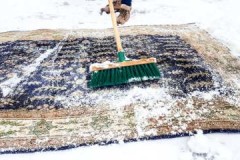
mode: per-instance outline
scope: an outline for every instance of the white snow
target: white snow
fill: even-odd
[[[240,7],[240,1],[236,0],[154,0],[156,1],[148,0],[135,0],[133,3],[133,7],[131,19],[126,25],[162,24],[170,24],[197,23],[202,28],[207,30],[213,36],[219,39],[230,48],[233,54],[240,56],[240,21],[237,19],[240,14],[239,5]],[[33,0],[8,0],[0,3],[0,32],[14,30],[26,30],[48,28],[52,29],[61,28],[68,29],[91,28],[107,28],[111,27],[111,21],[110,16],[102,15],[101,17],[99,13],[100,7],[106,6],[107,0]]]
[[[106,61],[102,63],[95,63],[90,66],[90,70],[91,72],[94,71],[93,68],[99,68],[106,69],[111,67],[112,66],[118,67],[119,65],[115,63],[108,61]]]
[[[22,69],[23,71],[23,75],[20,77],[18,77],[15,73],[13,77],[1,83],[0,82],[0,87],[3,93],[3,97],[5,97],[13,92],[13,91],[22,80],[27,77],[32,73],[35,71],[42,61],[48,57],[48,56],[55,50],[51,49],[45,52],[45,53],[40,55],[33,63],[27,66]]]
[[[106,160],[110,159],[119,160],[147,159],[152,160],[156,159],[167,160],[240,160],[240,134],[219,134],[203,135],[200,131],[196,136],[190,137],[141,142],[124,144],[106,146],[102,147],[97,146],[87,147],[83,147],[64,151],[13,155],[0,155],[0,160],[28,160],[33,159],[38,160],[51,159],[64,160],[68,159],[75,160],[81,159],[88,160]],[[240,1],[236,0],[137,0],[133,0],[133,7],[131,19],[126,25],[129,26],[133,25],[156,24],[172,24],[195,23],[202,28],[208,31],[214,37],[218,39],[227,46],[228,46],[233,54],[240,57],[240,22],[238,17],[240,13],[239,7]],[[54,29],[62,28],[67,29],[92,28],[111,28],[111,23],[110,16],[99,16],[99,8],[106,5],[107,0],[20,0],[2,0],[0,3],[0,32],[16,30],[27,30],[47,28]],[[25,68],[25,73],[23,77],[14,76],[0,85],[5,97],[11,93],[13,88],[27,75],[31,74],[41,62],[54,51],[50,50],[42,55],[31,65]],[[211,99],[216,93],[202,95],[204,99]],[[125,96],[130,104],[134,94]],[[148,92],[150,97],[154,92]],[[160,112],[165,113],[164,107]],[[137,94],[140,98],[144,95]],[[118,104],[122,106],[127,104]],[[139,92],[139,89],[134,90]]]
[[[135,87],[130,90],[123,93],[121,93],[115,92],[116,96],[112,96],[112,99],[108,100],[105,100],[106,102],[110,104],[110,106],[113,106],[118,108],[130,105],[134,103],[139,100],[141,100],[146,103],[149,107],[154,107],[158,101],[162,102],[166,102],[163,106],[167,105],[166,103],[172,100],[172,97],[168,94],[168,90],[164,88],[151,88],[149,87],[145,88]],[[165,110],[169,109],[167,107],[163,109]],[[158,103],[159,106],[162,103]],[[118,100],[121,98],[121,101]],[[159,114],[158,112],[157,114]]]
[[[18,84],[21,82],[22,78],[19,77],[15,74],[12,76],[13,77],[1,83],[0,84],[0,89],[2,90],[3,96],[4,97],[5,97],[11,93],[15,88],[17,85]]]
[[[231,151],[232,148],[230,147],[226,147],[226,142],[223,141],[225,140],[219,140],[220,136],[219,138],[217,134],[214,138],[215,139],[209,139],[211,138],[202,134],[202,131],[198,131],[198,135],[197,133],[196,135],[191,137],[188,142],[188,147],[191,152],[196,155],[200,155],[202,156],[198,156],[203,159],[203,157],[207,159],[222,160],[232,160],[237,158],[235,157],[234,156],[234,152]],[[234,147],[238,147],[237,146],[233,146],[235,151],[235,149]],[[211,136],[213,136],[212,134]]]
[[[2,90],[3,96],[4,97],[9,96],[7,95],[11,94],[21,81],[23,81],[23,80],[31,75],[31,73],[33,73],[41,63],[41,62],[54,52],[58,48],[58,44],[54,49],[50,49],[46,51],[46,52],[42,54],[36,59],[35,59],[33,63],[29,65],[22,68],[23,74],[23,75],[19,77],[15,74],[14,73],[13,77],[1,83],[0,84],[0,89]]]

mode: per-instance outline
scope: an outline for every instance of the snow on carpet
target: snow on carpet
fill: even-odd
[[[240,34],[239,23],[236,19],[236,15],[239,15],[239,1],[235,0],[190,0],[186,1],[166,0],[157,1],[139,0],[134,6],[132,17],[127,25],[146,24],[175,24],[196,22],[200,27],[205,29],[213,36],[230,48],[232,54],[239,56],[240,51],[239,44],[240,40],[238,35]],[[26,30],[46,28],[53,28],[51,29],[62,28],[74,29],[81,28],[107,28],[111,26],[109,16],[99,16],[98,11],[100,6],[106,5],[106,1],[64,0],[37,0],[33,1],[27,0],[9,0],[1,3],[0,8],[0,31],[21,30]],[[192,148],[181,148],[181,144],[187,145],[186,140],[179,143],[172,143],[172,140],[166,140],[160,149],[170,148],[177,148],[171,150],[171,153],[167,152],[161,156],[153,149],[151,159],[159,159],[159,157],[166,159],[215,159],[213,160],[222,159],[240,159],[238,152],[239,148],[238,135],[209,135],[215,138],[214,142],[210,150],[215,150],[216,155],[213,157],[209,157],[205,154],[197,153],[188,153]],[[48,157],[59,155],[59,159],[65,159],[64,155],[72,156],[73,158],[77,157],[80,153],[79,157],[86,159],[96,159],[96,157],[105,157],[101,159],[111,158],[108,151],[105,152],[96,146],[99,154],[91,157],[93,148],[89,148],[88,152],[80,148],[74,152],[63,152],[40,154],[21,155],[21,159],[45,159]],[[119,147],[113,152],[113,146],[107,148],[112,151],[113,155],[120,157],[119,152],[130,153],[125,151],[128,149],[124,143],[123,147]],[[149,143],[143,141],[142,146],[137,143],[134,148],[139,146],[139,150],[149,150],[141,146],[151,147]],[[19,159],[19,156],[9,155],[0,157],[2,159]],[[216,94],[205,94],[201,96],[206,99],[210,99]],[[16,40],[25,35],[24,33],[19,37],[13,37],[11,33],[7,39]],[[200,145],[207,140],[200,137],[204,141],[198,140],[192,144]],[[236,103],[239,98],[229,98],[227,102]],[[239,86],[239,78],[233,78],[234,84]],[[53,34],[54,39],[60,40],[63,38]],[[143,159],[144,155],[139,153],[138,159]],[[124,157],[126,159],[136,157],[135,155]],[[35,54],[33,60],[37,58],[39,54]],[[131,100],[131,96],[127,96],[126,99]],[[227,68],[228,60],[224,63]],[[55,46],[54,41],[50,48]],[[208,141],[213,142],[211,137]],[[177,156],[173,156],[175,152]],[[44,53],[44,48],[41,53]],[[133,153],[138,152],[134,150]]]
[[[190,134],[199,128],[207,132],[236,132],[240,130],[239,88],[238,84],[240,61],[230,54],[228,49],[194,24],[186,25],[136,26],[121,28],[123,44],[128,57],[133,59],[154,56],[157,60],[157,65],[161,70],[163,77],[159,80],[150,81],[94,90],[89,89],[87,85],[89,78],[89,66],[97,62],[114,61],[116,51],[111,29],[91,30],[39,30],[23,32],[5,32],[0,34],[1,63],[1,84],[0,110],[1,136],[0,145],[2,153],[43,151],[54,150],[59,150],[88,145],[118,143],[151,139],[168,138]],[[15,83],[9,83],[12,79],[16,79]],[[226,58],[231,64],[225,63]]]

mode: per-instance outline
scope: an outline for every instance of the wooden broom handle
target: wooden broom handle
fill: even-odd
[[[110,12],[112,20],[112,24],[113,26],[115,38],[116,43],[118,52],[123,51],[123,50],[122,46],[119,32],[117,26],[117,22],[115,13],[113,4],[113,0],[108,0],[109,4]]]

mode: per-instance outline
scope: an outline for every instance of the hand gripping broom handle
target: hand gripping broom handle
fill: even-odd
[[[112,20],[112,23],[114,31],[115,39],[117,47],[118,53],[119,62],[121,62],[125,61],[125,57],[121,42],[120,36],[117,26],[117,22],[114,10],[113,1],[114,0],[108,0],[109,4],[110,12]]]

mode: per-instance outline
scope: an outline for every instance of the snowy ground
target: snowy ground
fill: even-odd
[[[197,136],[164,140],[153,141],[115,145],[100,147],[95,146],[91,147],[79,148],[65,151],[15,155],[1,155],[0,160],[12,160],[16,159],[20,160],[37,159],[35,160],[50,159],[64,160],[69,159],[73,160],[78,159],[83,159],[87,160],[92,159],[147,159],[186,160],[240,160],[240,135],[217,134],[207,135],[198,134]],[[149,0],[137,0],[133,2],[132,18],[126,25],[155,24],[172,24],[197,23],[201,28],[205,29],[213,36],[230,48],[233,54],[240,57],[240,22],[238,19],[240,1],[236,0],[158,0],[153,1]],[[107,28],[111,27],[110,16],[99,16],[99,8],[106,4],[107,0],[20,0],[8,0],[0,3],[0,32],[15,30],[27,30],[45,28],[50,28],[54,29],[59,28],[69,29],[88,28]]]
[[[127,25],[152,24],[172,24],[193,23],[197,23],[202,28],[207,30],[215,37],[219,39],[231,49],[234,54],[239,56],[240,50],[240,22],[238,19],[240,1],[236,0],[158,0],[154,1],[148,0],[133,0],[133,6],[132,17]],[[33,0],[8,0],[0,3],[0,32],[12,30],[24,30],[44,28],[63,28],[67,29],[88,28],[107,28],[111,27],[111,23],[110,16],[99,16],[99,8],[105,6],[108,0]]]

